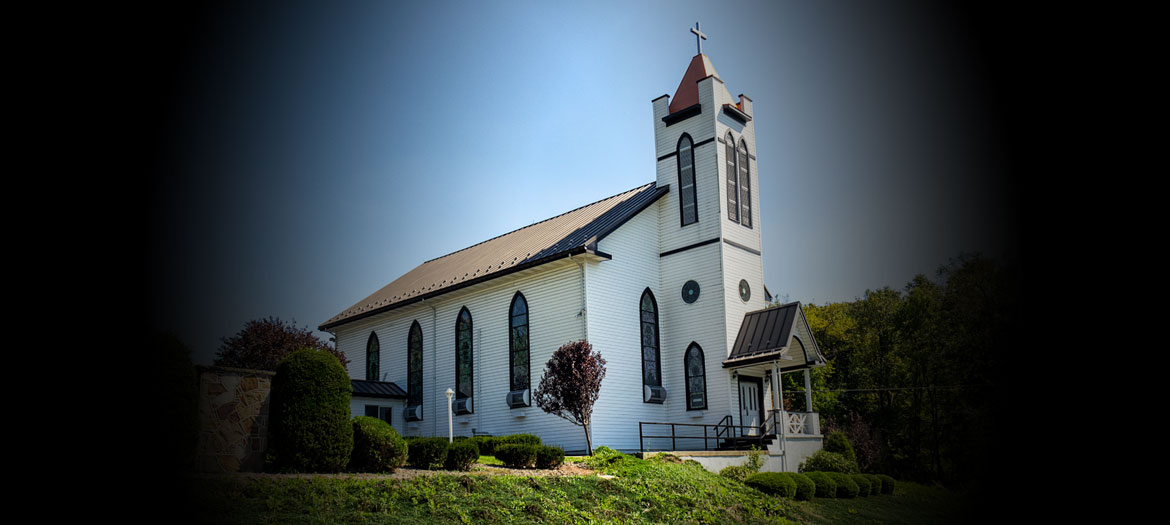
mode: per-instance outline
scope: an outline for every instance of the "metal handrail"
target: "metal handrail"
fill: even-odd
[[[717,424],[678,423],[660,422],[639,422],[640,452],[646,452],[644,439],[671,439],[672,450],[678,450],[677,440],[703,440],[703,450],[710,450],[709,441],[715,440],[717,449],[719,441],[738,438],[733,430],[739,429],[739,439],[750,438],[762,442],[768,434],[766,425],[736,425],[730,424],[733,420],[729,414]],[[670,435],[646,435],[645,425],[658,426],[671,426]],[[686,436],[677,434],[677,427],[703,427],[703,436]],[[752,436],[747,433],[745,429],[760,431],[758,435]],[[713,436],[708,432],[708,428],[714,428],[715,432]]]

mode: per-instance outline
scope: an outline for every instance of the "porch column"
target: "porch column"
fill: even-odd
[[[779,410],[778,415],[779,421],[777,422],[779,427],[778,436],[781,452],[782,471],[788,472],[786,445],[787,423],[787,418],[783,403],[782,378],[781,371],[778,361],[772,362],[774,380],[778,386],[776,387],[779,402],[776,408]]]
[[[803,371],[805,388],[806,406],[806,410],[808,413],[808,418],[809,432],[814,435],[820,435],[819,420],[819,414],[815,413],[813,407],[810,374],[810,369],[806,368]]]

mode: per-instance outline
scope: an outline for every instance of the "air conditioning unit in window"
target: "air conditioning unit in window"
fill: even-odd
[[[423,419],[423,409],[422,405],[415,405],[413,406],[408,406],[404,412],[404,416],[406,421],[419,421]]]
[[[518,390],[509,392],[506,397],[508,406],[512,408],[525,407],[531,406],[530,391],[528,388],[523,390]]]
[[[644,385],[644,400],[645,402],[662,404],[667,399],[667,392],[664,387],[654,386],[648,386]]]
[[[457,399],[453,401],[452,408],[454,415],[470,414],[473,410],[472,398],[468,397],[468,398]]]

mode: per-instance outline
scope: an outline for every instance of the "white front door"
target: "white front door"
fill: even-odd
[[[745,381],[742,377],[739,383],[740,417],[740,425],[752,428],[741,428],[741,434],[751,436],[758,435],[758,428],[761,423],[760,418],[761,411],[760,402],[760,385],[759,380],[751,381]]]

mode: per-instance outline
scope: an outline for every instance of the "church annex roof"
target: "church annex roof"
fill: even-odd
[[[800,302],[794,302],[746,313],[729,356],[723,363],[724,368],[754,364],[779,359],[790,361],[781,368],[788,369],[795,369],[822,366],[826,363],[820,352],[804,317]],[[799,333],[806,333],[808,341],[801,341],[799,337],[793,337]]]
[[[358,397],[365,397],[395,399],[407,399],[407,392],[393,382],[375,381],[351,379],[352,395]]]
[[[581,207],[557,216],[513,231],[447,255],[426,261],[379,290],[321,324],[318,329],[325,331],[346,323],[468,286],[574,254],[592,253],[605,257],[609,256],[597,251],[597,242],[669,191],[669,185],[658,187],[655,181],[645,185]]]

